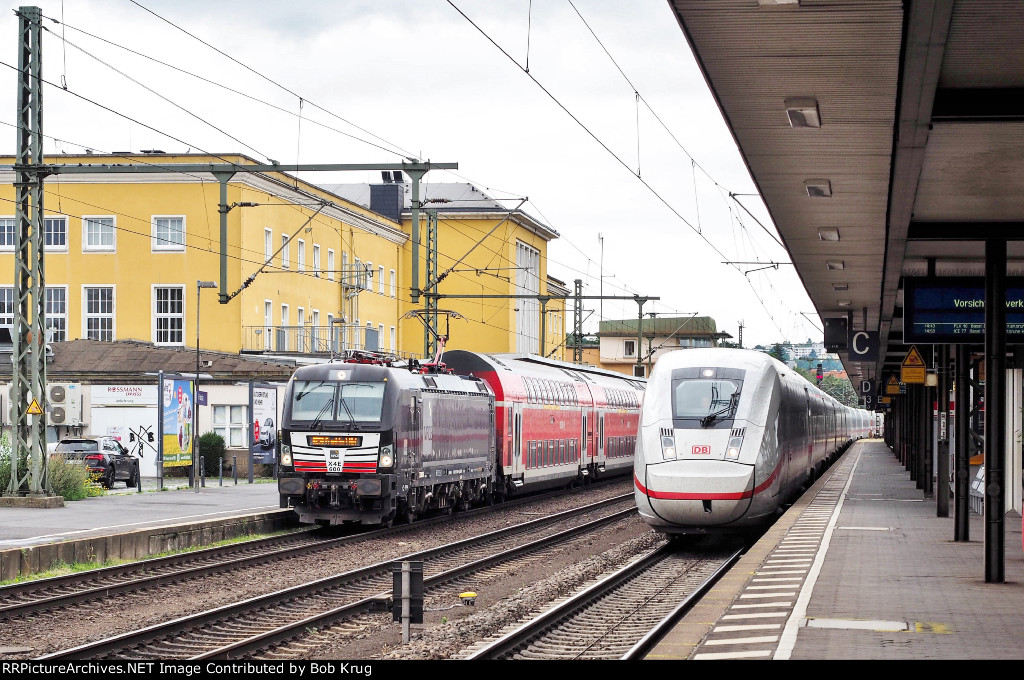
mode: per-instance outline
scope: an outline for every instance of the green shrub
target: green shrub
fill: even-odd
[[[70,463],[60,455],[48,457],[48,480],[51,491],[67,500],[80,500],[87,497],[101,495],[105,492],[96,480],[91,480],[89,473],[83,465]],[[12,447],[6,432],[0,439],[0,493],[6,492],[10,480]],[[22,475],[27,469],[27,458],[23,456],[19,461],[18,470]]]
[[[61,496],[67,501],[80,500],[89,497],[101,495],[105,492],[99,483],[93,478],[83,464],[69,463],[63,456],[54,455],[49,458],[48,467],[49,484],[53,493]]]
[[[5,493],[10,482],[11,470],[11,457],[12,447],[8,433],[4,432],[0,438],[0,493]],[[19,460],[18,469],[23,476],[26,466],[27,461],[24,455]]]
[[[212,432],[207,432],[200,437],[199,442],[199,455],[204,459],[206,477],[214,477],[218,475],[220,470],[220,461],[225,458],[226,448],[226,444],[224,438],[219,434]]]

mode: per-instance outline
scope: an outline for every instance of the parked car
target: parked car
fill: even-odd
[[[138,488],[140,483],[140,460],[114,437],[81,437],[61,439],[54,448],[53,455],[60,455],[69,461],[82,461],[93,475],[97,475],[101,484],[106,488],[112,488],[117,481],[124,481],[128,487]]]
[[[274,423],[273,418],[269,417],[265,419],[265,420],[260,429],[260,443],[263,448],[269,448],[273,447],[276,441],[276,433],[274,429]]]

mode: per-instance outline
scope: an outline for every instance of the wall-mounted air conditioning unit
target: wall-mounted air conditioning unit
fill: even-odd
[[[82,386],[78,383],[48,383],[46,387],[46,405],[47,423],[50,425],[75,426],[83,424],[82,415]]]

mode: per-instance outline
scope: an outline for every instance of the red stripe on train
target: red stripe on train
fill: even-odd
[[[740,500],[751,497],[762,492],[771,486],[778,472],[778,466],[770,476],[760,485],[753,490],[748,490],[740,492],[716,493],[706,493],[656,491],[648,489],[642,484],[634,472],[634,484],[646,496],[661,500]]]

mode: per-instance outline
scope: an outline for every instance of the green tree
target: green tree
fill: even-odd
[[[780,343],[774,343],[767,353],[768,355],[773,357],[784,363],[788,361],[788,354],[784,345]]]
[[[834,375],[826,375],[821,383],[820,388],[841,403],[850,407],[858,407],[858,395],[851,382],[848,378],[840,378]]]

